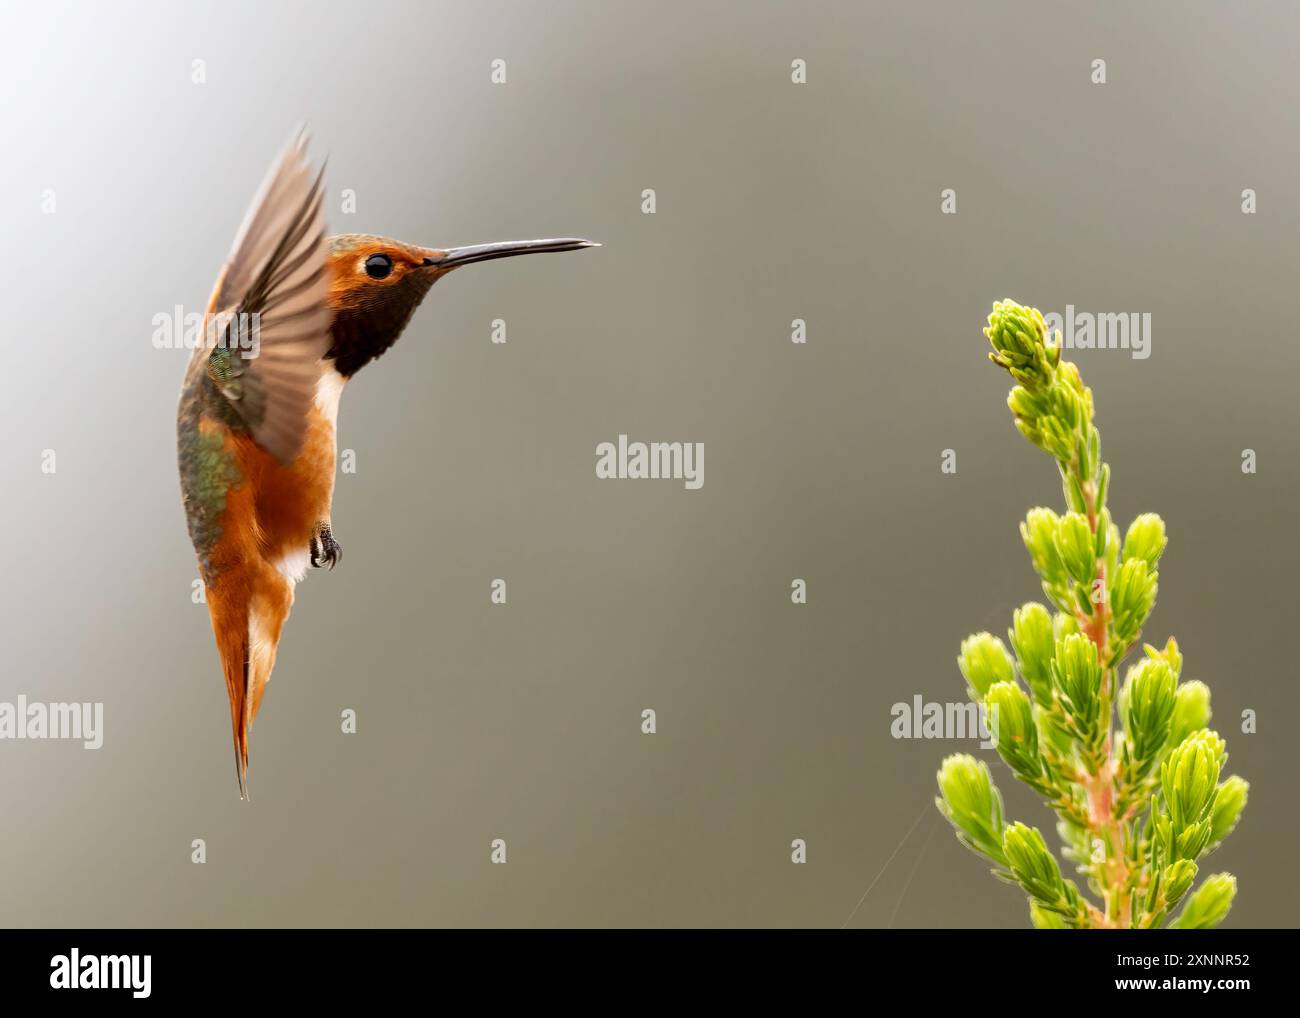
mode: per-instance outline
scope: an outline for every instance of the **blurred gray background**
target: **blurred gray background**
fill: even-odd
[[[61,742],[0,742],[0,918],[8,925],[624,925],[1025,926],[1025,900],[961,847],[930,804],[939,760],[972,744],[891,739],[892,703],[963,698],[954,654],[969,631],[1005,631],[1013,607],[1041,595],[1016,531],[1028,506],[1062,501],[1054,465],[1015,433],[980,331],[992,300],[1008,295],[1048,310],[1151,312],[1152,357],[1098,350],[1074,355],[1096,396],[1117,519],[1159,510],[1172,535],[1148,640],[1177,636],[1252,794],[1242,826],[1204,871],[1233,870],[1241,889],[1228,925],[1289,925],[1296,915],[1295,580],[1297,572],[1296,239],[1300,224],[1299,10],[1287,4],[596,3],[57,5],[7,9],[0,47],[3,93],[3,340],[0,699],[103,700],[107,736],[97,753]],[[174,406],[186,353],[153,349],[151,317],[178,304],[200,309],[269,160],[303,120],[329,161],[330,227],[436,246],[560,234],[602,240],[602,250],[470,267],[439,283],[396,348],[360,375],[342,400],[340,447],[356,450],[357,473],[339,477],[333,516],[344,564],[302,583],[252,744],[252,804],[237,800],[223,683],[180,507],[174,460]],[[595,479],[594,447],[619,435],[706,444],[705,486]],[[996,766],[1010,814],[1051,831],[1053,817]],[[509,581],[507,607],[488,603],[494,576]],[[809,604],[790,605],[791,578],[808,580]],[[941,189],[958,191],[958,215],[940,215]],[[507,840],[508,865],[489,863],[492,838]],[[791,319],[807,319],[808,345],[790,343]],[[791,839],[807,840],[808,864],[790,864]],[[339,734],[344,708],[358,711],[358,734]],[[1238,731],[1245,708],[1259,712],[1258,735]],[[1108,84],[1090,83],[1092,59],[1107,60]],[[1258,474],[1241,474],[1242,449],[1258,451]],[[793,59],[807,60],[808,84],[790,84]],[[645,707],[658,711],[658,734],[640,734]],[[940,474],[942,449],[956,449],[958,473]],[[489,343],[495,318],[508,321],[508,344]],[[507,60],[507,85],[489,82],[493,59]],[[640,213],[642,189],[657,190],[657,214]],[[356,190],[357,213],[339,214],[342,189]],[[1246,187],[1258,191],[1258,215],[1239,210]],[[57,475],[40,472],[42,449],[57,451]],[[207,864],[190,863],[193,838],[206,839]]]

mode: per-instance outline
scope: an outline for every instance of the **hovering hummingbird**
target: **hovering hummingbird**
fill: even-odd
[[[293,603],[295,586],[310,567],[335,566],[342,552],[331,525],[339,399],[350,377],[393,346],[433,283],[462,265],[525,254],[576,250],[600,245],[573,237],[431,249],[358,233],[326,238],[322,202],[323,167],[315,173],[307,158],[307,138],[300,133],[277,158],[240,228],[207,307],[202,336],[191,357],[180,394],[177,425],[179,473],[189,533],[195,547],[229,698],[240,799],[247,798],[248,738],[272,672],[283,627]]]

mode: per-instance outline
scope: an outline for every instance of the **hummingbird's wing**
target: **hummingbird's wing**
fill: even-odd
[[[306,155],[307,137],[300,133],[278,157],[243,221],[209,307],[227,319],[208,346],[206,372],[258,443],[285,465],[292,461],[300,450],[320,371],[319,362],[330,346],[331,312],[327,302],[328,275],[321,171],[314,173]]]

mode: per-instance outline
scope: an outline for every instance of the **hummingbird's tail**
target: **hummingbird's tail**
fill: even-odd
[[[218,581],[208,592],[208,606],[228,692],[237,775],[241,799],[248,799],[249,740],[252,727],[273,669],[282,627],[292,605],[293,585],[276,568],[258,560],[250,565],[223,571]]]
[[[251,724],[249,611],[252,585],[247,570],[240,568],[224,569],[217,580],[208,588],[207,599],[211,621],[226,683],[230,708],[237,777],[241,799],[248,799],[248,740]]]
[[[247,713],[252,699],[248,696],[249,682],[249,646],[246,616],[243,625],[218,626],[218,613],[214,610],[211,614],[229,698],[237,777],[241,799],[248,799],[248,739],[251,723]]]

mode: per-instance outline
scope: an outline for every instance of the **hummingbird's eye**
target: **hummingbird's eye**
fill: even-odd
[[[364,265],[367,275],[375,279],[383,279],[390,275],[393,267],[392,259],[384,254],[374,254],[366,259]]]

